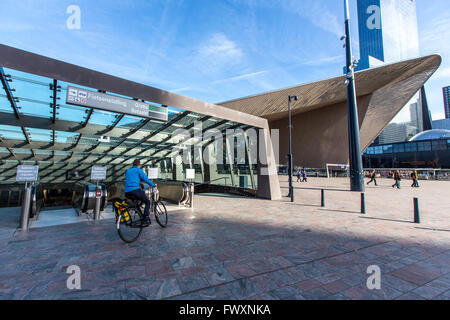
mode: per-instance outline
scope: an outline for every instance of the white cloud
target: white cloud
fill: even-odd
[[[249,73],[237,76],[224,79],[215,81],[214,80],[213,84],[219,84],[228,82],[232,82],[241,80],[253,78],[260,75],[264,74],[268,72],[269,71],[266,70],[262,71],[250,73]]]
[[[435,78],[433,79],[439,79],[450,78],[450,67],[446,67],[446,68],[439,69],[433,77]]]
[[[199,55],[205,58],[222,59],[224,60],[239,59],[242,57],[242,50],[237,47],[236,43],[228,39],[227,36],[222,33],[215,33],[199,50]]]
[[[199,71],[208,76],[217,76],[217,74],[224,74],[232,70],[229,68],[235,67],[242,62],[243,52],[234,41],[230,40],[224,33],[215,33],[206,41],[201,45],[199,47],[196,54],[193,59],[193,66],[196,71]]]
[[[336,55],[338,56],[326,57],[320,58],[303,63],[304,65],[313,66],[319,66],[323,64],[339,62],[340,60],[343,64],[345,61],[345,56],[343,55]]]

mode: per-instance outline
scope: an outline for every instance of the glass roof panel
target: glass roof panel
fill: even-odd
[[[0,93],[0,112],[14,113],[13,112],[13,110],[9,101],[6,96],[7,95],[2,93],[4,92]]]
[[[112,125],[117,118],[117,113],[115,113],[99,110],[95,110],[91,117],[89,121],[89,124],[93,124],[97,125],[108,126]]]
[[[142,118],[135,117],[133,116],[125,115],[117,127],[129,129],[134,128],[142,121]]]
[[[19,127],[12,126],[0,125],[0,136],[5,139],[20,140],[24,140],[25,142],[25,137],[23,133],[21,128]]]
[[[25,149],[19,148],[15,148],[14,151],[17,154],[28,155],[32,155],[31,149]]]
[[[68,144],[74,143],[77,141],[79,134],[75,133],[59,131],[57,131],[56,134],[56,142],[59,143],[70,143]]]
[[[86,108],[77,106],[71,106],[63,104],[62,103],[57,112],[57,119],[61,120],[81,122],[86,118],[87,112],[90,109]]]
[[[41,129],[31,128],[27,128],[28,133],[29,132],[31,140],[34,141],[39,141],[48,142],[52,141],[52,136],[53,132],[50,130]]]

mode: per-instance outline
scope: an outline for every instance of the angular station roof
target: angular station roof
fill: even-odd
[[[440,66],[442,60],[439,55],[431,55],[425,57],[389,64],[355,73],[356,91],[358,97],[372,95],[369,106],[362,123],[361,130],[361,145],[367,147],[374,140],[405,105],[420,89],[424,84]],[[270,121],[286,118],[288,114],[288,108],[287,97],[295,95],[299,97],[298,101],[291,102],[292,113],[295,115],[348,101],[344,75],[333,78],[293,87],[220,103],[219,105],[235,110],[266,118]]]

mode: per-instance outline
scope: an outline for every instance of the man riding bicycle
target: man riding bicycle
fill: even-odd
[[[147,176],[141,168],[140,160],[136,159],[133,163],[133,167],[126,171],[125,178],[125,196],[128,198],[134,198],[140,201],[145,204],[143,223],[145,225],[152,224],[149,216],[150,210],[150,201],[147,197],[145,193],[140,187],[140,183],[144,182],[152,187],[157,187]]]

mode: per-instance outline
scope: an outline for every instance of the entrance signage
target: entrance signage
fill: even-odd
[[[37,166],[18,165],[20,166],[17,167],[16,182],[34,182],[38,180],[38,177],[39,167]]]
[[[186,172],[186,179],[195,179],[195,169],[187,169]]]
[[[158,179],[158,172],[159,172],[158,168],[148,168],[148,178],[152,180],[153,179]]]
[[[168,120],[168,108],[163,106],[155,106],[143,102],[124,98],[99,92],[88,90],[71,86],[67,86],[66,104],[75,105],[119,113],[167,122]]]
[[[107,168],[105,167],[92,167],[91,172],[91,180],[95,181],[106,180],[106,176]]]

